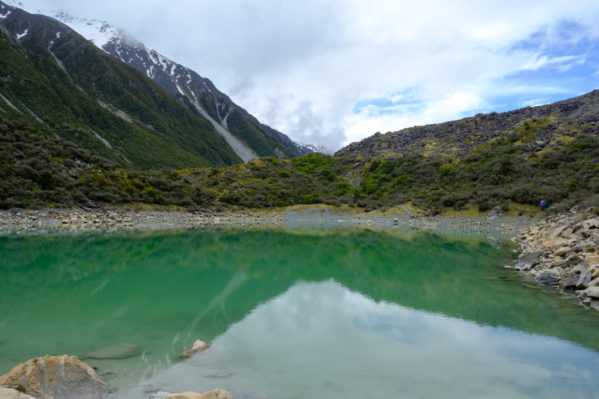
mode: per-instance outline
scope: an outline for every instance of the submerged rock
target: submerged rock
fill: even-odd
[[[136,345],[125,343],[107,346],[100,348],[82,355],[81,359],[124,359],[133,357],[141,355],[142,351],[140,347]]]
[[[16,389],[10,388],[4,388],[0,387],[0,399],[35,399],[35,398],[31,396],[18,391]]]
[[[39,399],[101,399],[106,389],[106,384],[98,378],[93,368],[82,362],[75,356],[61,355],[63,356],[46,356],[32,359],[15,367],[8,373],[0,377],[0,386],[18,390]]]
[[[541,272],[541,273],[536,279],[537,282],[542,285],[551,285],[549,286],[557,285],[560,279],[560,277],[558,273],[552,270],[545,270]]]
[[[540,258],[544,251],[536,251],[531,253],[525,254],[519,257],[514,267],[515,269],[522,270],[528,270],[532,267],[539,263]]]
[[[209,348],[210,346],[211,345],[200,340],[196,340],[182,355],[181,357],[184,358],[188,358],[192,356],[196,353],[201,352]]]
[[[166,399],[231,399],[231,395],[228,391],[221,389],[215,389],[215,390],[207,392],[200,394],[192,392],[186,392],[172,395],[167,397]]]

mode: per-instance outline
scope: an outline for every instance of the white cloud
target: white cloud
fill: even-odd
[[[534,72],[549,66],[565,71],[585,61],[584,55],[546,54],[544,50],[548,43],[561,40],[576,42],[585,37],[599,37],[599,3],[593,0],[569,1],[511,0],[478,2],[469,0],[404,0],[400,1],[318,0],[307,2],[282,2],[275,0],[192,1],[188,0],[171,0],[167,6],[159,0],[106,0],[100,3],[69,0],[24,0],[28,4],[43,4],[43,8],[62,8],[80,16],[104,18],[124,28],[151,47],[213,80],[218,87],[264,122],[288,134],[296,140],[324,145],[335,151],[344,143],[362,138],[377,131],[397,130],[407,126],[456,118],[481,106],[490,98],[509,90],[510,85],[501,79],[523,70]],[[423,106],[418,109],[399,109],[391,114],[371,112],[353,112],[357,102],[387,96],[393,103],[406,90],[414,90]],[[537,47],[525,47],[514,50],[514,45],[540,31],[546,32]],[[547,86],[556,86],[552,81],[532,84],[530,95],[534,97]],[[564,37],[563,21],[572,21],[582,28]]]
[[[230,388],[249,393],[259,392],[268,397],[332,397],[429,398],[438,397],[441,390],[446,398],[482,397],[489,398],[526,398],[533,392],[543,398],[560,398],[572,392],[570,381],[589,390],[593,380],[592,370],[578,353],[575,345],[555,338],[528,334],[499,327],[489,327],[472,322],[416,310],[390,303],[374,301],[356,292],[352,292],[332,280],[318,283],[298,283],[279,296],[259,306],[213,341],[213,347],[188,361],[180,362],[140,383],[137,389],[141,391],[151,384],[177,391],[200,391],[202,387],[214,383],[213,375],[225,369]],[[125,392],[126,397],[134,397],[133,392]]]

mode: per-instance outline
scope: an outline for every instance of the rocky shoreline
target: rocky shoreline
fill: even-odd
[[[591,307],[599,311],[599,217],[592,208],[581,211],[573,210],[567,213],[551,216],[532,226],[519,236],[514,238],[520,245],[522,251],[514,266],[515,269],[532,274],[540,285],[553,287],[565,293],[575,293],[583,305]]]

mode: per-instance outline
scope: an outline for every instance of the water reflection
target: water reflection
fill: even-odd
[[[143,348],[144,357],[113,361],[89,360],[109,383],[127,392],[129,385],[178,363],[178,357],[196,338],[219,344],[205,354],[210,367],[207,390],[219,385],[218,380],[248,375],[261,384],[269,378],[285,386],[297,375],[296,394],[333,384],[337,392],[348,392],[340,382],[345,377],[347,388],[358,389],[359,374],[373,368],[372,379],[399,394],[411,385],[402,375],[420,385],[425,378],[435,377],[443,389],[448,374],[453,384],[475,386],[474,382],[455,376],[451,366],[474,363],[486,369],[477,379],[495,378],[500,380],[525,366],[532,376],[552,370],[542,351],[553,357],[552,341],[569,350],[559,358],[579,373],[576,381],[585,387],[585,372],[578,370],[577,352],[588,363],[588,350],[540,335],[553,337],[598,350],[599,317],[552,292],[527,289],[514,271],[501,268],[512,260],[511,248],[478,239],[398,232],[347,230],[303,234],[264,229],[191,231],[171,233],[0,238],[0,375],[18,363],[43,354],[81,354],[106,346],[123,343],[135,344]],[[543,366],[538,370],[519,358],[520,345],[532,351],[541,340],[544,344],[531,356]],[[546,378],[569,382],[565,365]],[[500,356],[515,360],[508,371],[494,366]],[[436,375],[411,370],[428,367],[418,357],[427,360]],[[250,382],[239,385],[251,392],[262,392]],[[325,365],[330,371],[335,378],[324,378]],[[508,385],[526,386],[510,377]],[[284,356],[264,348],[271,345]]]
[[[476,323],[416,310],[385,302],[377,303],[361,294],[353,292],[333,281],[318,283],[298,283],[282,295],[260,306],[216,339],[211,349],[156,375],[132,392],[123,393],[123,397],[142,396],[143,388],[150,384],[175,392],[190,390],[201,391],[223,386],[232,391],[234,397],[299,398],[395,397],[410,398],[429,398],[441,395],[445,398],[544,398],[591,397],[599,388],[599,355],[595,352],[555,338],[531,335],[503,328],[481,326]]]

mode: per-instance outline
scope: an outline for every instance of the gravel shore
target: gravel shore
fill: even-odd
[[[270,211],[222,212],[207,210],[192,212],[177,210],[132,210],[124,208],[97,208],[89,209],[76,208],[72,209],[54,209],[32,210],[13,209],[0,211],[0,236],[57,233],[136,231],[149,231],[196,228],[211,226],[277,226],[292,229],[359,227],[375,227],[397,229],[416,229],[426,231],[452,233],[463,235],[475,235],[488,234],[508,238],[520,233],[530,226],[535,220],[524,217],[494,216],[483,217],[441,216],[430,217],[388,214],[349,213],[331,208],[282,209]]]

